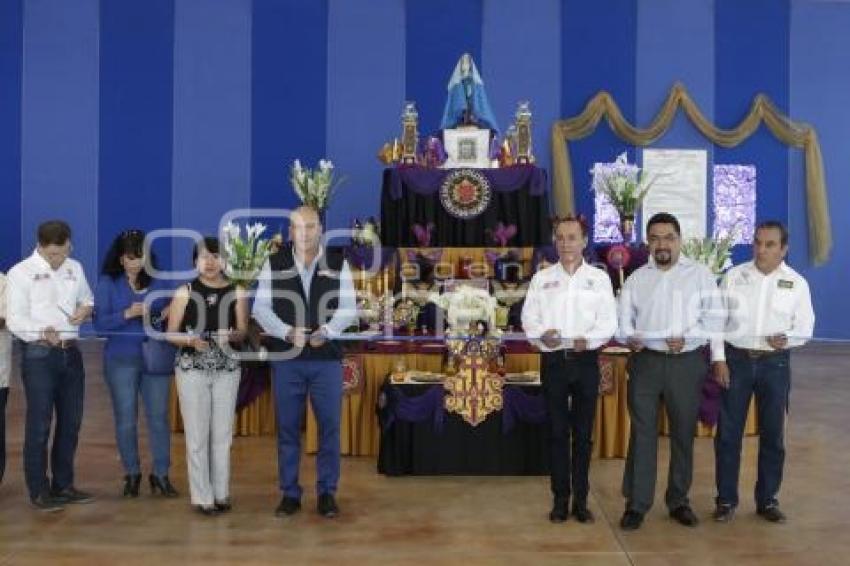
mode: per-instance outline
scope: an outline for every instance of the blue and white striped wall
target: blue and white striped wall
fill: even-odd
[[[296,203],[287,181],[289,163],[296,157],[311,163],[327,155],[348,178],[328,216],[330,226],[346,226],[352,217],[378,214],[381,166],[375,157],[380,144],[398,134],[402,100],[416,100],[423,130],[437,127],[449,75],[462,52],[474,54],[498,119],[505,128],[520,98],[533,101],[536,149],[543,167],[549,165],[548,134],[553,119],[575,115],[600,88],[611,91],[629,119],[647,125],[675,80],[682,80],[708,117],[726,128],[740,121],[755,94],[763,91],[795,118],[812,122],[818,128],[824,152],[836,244],[831,265],[814,270],[807,267],[801,158],[763,131],[737,149],[711,148],[683,119],[660,141],[659,146],[707,148],[716,163],[755,163],[759,172],[759,216],[786,219],[793,229],[792,260],[814,283],[819,336],[850,337],[850,302],[836,288],[846,276],[850,253],[841,242],[849,240],[850,166],[842,147],[850,132],[850,117],[845,100],[850,84],[850,5],[847,1],[776,0],[266,0],[2,0],[0,14],[0,269],[5,269],[33,247],[35,225],[50,217],[63,217],[73,225],[75,252],[91,276],[114,233],[131,226],[146,229],[177,227],[213,232],[223,212],[240,207],[286,207]],[[571,145],[580,210],[591,211],[587,171],[593,162],[612,158],[625,148],[603,125],[593,136]],[[160,249],[167,263],[186,264],[186,246]]]

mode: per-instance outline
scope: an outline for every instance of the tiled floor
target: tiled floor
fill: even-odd
[[[111,411],[96,353],[87,356],[88,382],[86,411],[77,463],[78,486],[97,493],[99,501],[49,516],[31,510],[24,492],[21,458],[24,400],[19,378],[14,377],[7,417],[9,459],[6,478],[0,489],[0,564],[135,564],[372,563],[649,564],[722,564],[817,565],[850,563],[850,472],[850,346],[814,346],[795,355],[786,475],[781,500],[790,520],[786,525],[771,525],[756,517],[750,495],[755,477],[756,440],[746,439],[742,479],[742,505],[733,524],[716,525],[707,518],[713,506],[713,448],[710,440],[696,440],[696,471],[691,501],[703,522],[695,530],[678,526],[668,519],[662,501],[667,465],[659,465],[658,501],[641,530],[624,534],[616,526],[624,504],[619,493],[623,461],[595,461],[591,471],[592,493],[591,507],[598,519],[594,525],[550,524],[546,518],[549,503],[548,480],[543,477],[493,477],[386,478],[376,473],[374,459],[344,458],[339,500],[343,513],[335,522],[322,519],[314,513],[315,500],[309,491],[302,514],[286,521],[272,516],[277,501],[275,444],[272,438],[237,438],[233,453],[233,513],[215,518],[204,518],[189,510],[182,436],[173,437],[173,480],[184,496],[174,501],[154,498],[147,494],[130,502],[119,497],[122,473],[114,446]],[[314,459],[304,458],[303,485],[310,486],[314,478]],[[667,442],[661,441],[661,459],[667,461]]]

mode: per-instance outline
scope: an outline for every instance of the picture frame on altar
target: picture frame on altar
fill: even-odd
[[[443,140],[446,153],[448,157],[442,167],[447,169],[468,167],[470,168],[491,168],[491,161],[489,157],[490,135],[490,129],[485,129],[464,127],[443,130]]]

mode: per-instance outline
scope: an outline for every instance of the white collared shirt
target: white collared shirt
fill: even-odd
[[[51,326],[60,333],[60,339],[73,339],[79,337],[79,328],[69,322],[69,317],[81,306],[94,306],[93,296],[80,262],[67,257],[57,270],[53,270],[44,258],[35,250],[32,255],[15,265],[8,273],[7,322],[9,330],[21,339],[28,342],[40,339],[43,330]]]
[[[727,311],[725,340],[738,348],[773,351],[765,337],[781,334],[788,336],[788,347],[801,346],[812,337],[815,318],[808,284],[804,278],[783,262],[771,273],[765,275],[751,261],[734,267],[727,272],[721,284]]]
[[[638,338],[649,349],[661,352],[669,352],[666,340],[670,338],[685,338],[684,352],[691,351],[705,344],[711,338],[712,360],[723,359],[723,343],[722,336],[725,314],[720,292],[717,286],[715,277],[706,266],[681,255],[677,262],[666,271],[659,269],[651,256],[648,263],[633,272],[625,282],[620,296],[619,311],[619,339],[624,342],[630,337]]]
[[[588,349],[596,349],[607,343],[616,331],[617,325],[616,305],[610,280],[607,273],[582,261],[575,273],[571,276],[560,262],[538,271],[531,280],[522,310],[522,322],[525,333],[543,352],[572,347],[572,339],[585,337]],[[557,330],[566,343],[554,349],[547,347],[538,340],[549,329]]]

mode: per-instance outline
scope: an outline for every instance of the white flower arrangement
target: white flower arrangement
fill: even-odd
[[[604,194],[620,215],[621,219],[625,216],[634,217],[644,198],[654,182],[655,178],[651,178],[645,171],[628,162],[627,155],[624,151],[616,159],[614,165],[596,164],[591,171],[594,179],[593,190]]]
[[[262,223],[246,224],[245,229],[246,236],[243,240],[241,227],[237,224],[230,222],[222,230],[222,238],[225,266],[225,274],[232,283],[239,287],[247,288],[255,281],[265,262],[271,253],[271,240],[259,238],[268,227]]]
[[[719,276],[732,266],[731,257],[731,249],[734,244],[737,237],[737,230],[732,230],[726,236],[717,238],[711,238],[707,237],[703,239],[696,238],[692,238],[683,243],[681,250],[682,254],[687,257],[705,265],[711,270],[714,275]]]
[[[357,306],[358,315],[361,320],[370,325],[375,324],[382,319],[383,305],[381,299],[373,295],[367,291],[358,291]]]
[[[351,237],[353,242],[357,245],[371,247],[380,244],[379,227],[374,218],[370,218],[361,223],[359,219],[355,219]]]
[[[432,293],[428,299],[447,312],[447,321],[452,332],[464,334],[468,332],[469,324],[480,320],[487,322],[490,334],[498,335],[499,331],[496,325],[496,312],[498,301],[485,290],[465,285],[461,285],[454,291],[442,294]]]
[[[330,160],[320,159],[316,169],[302,167],[300,160],[296,159],[291,167],[290,181],[296,193],[304,205],[312,207],[318,211],[322,211],[326,209],[335,191],[343,179],[335,179],[334,166]]]

